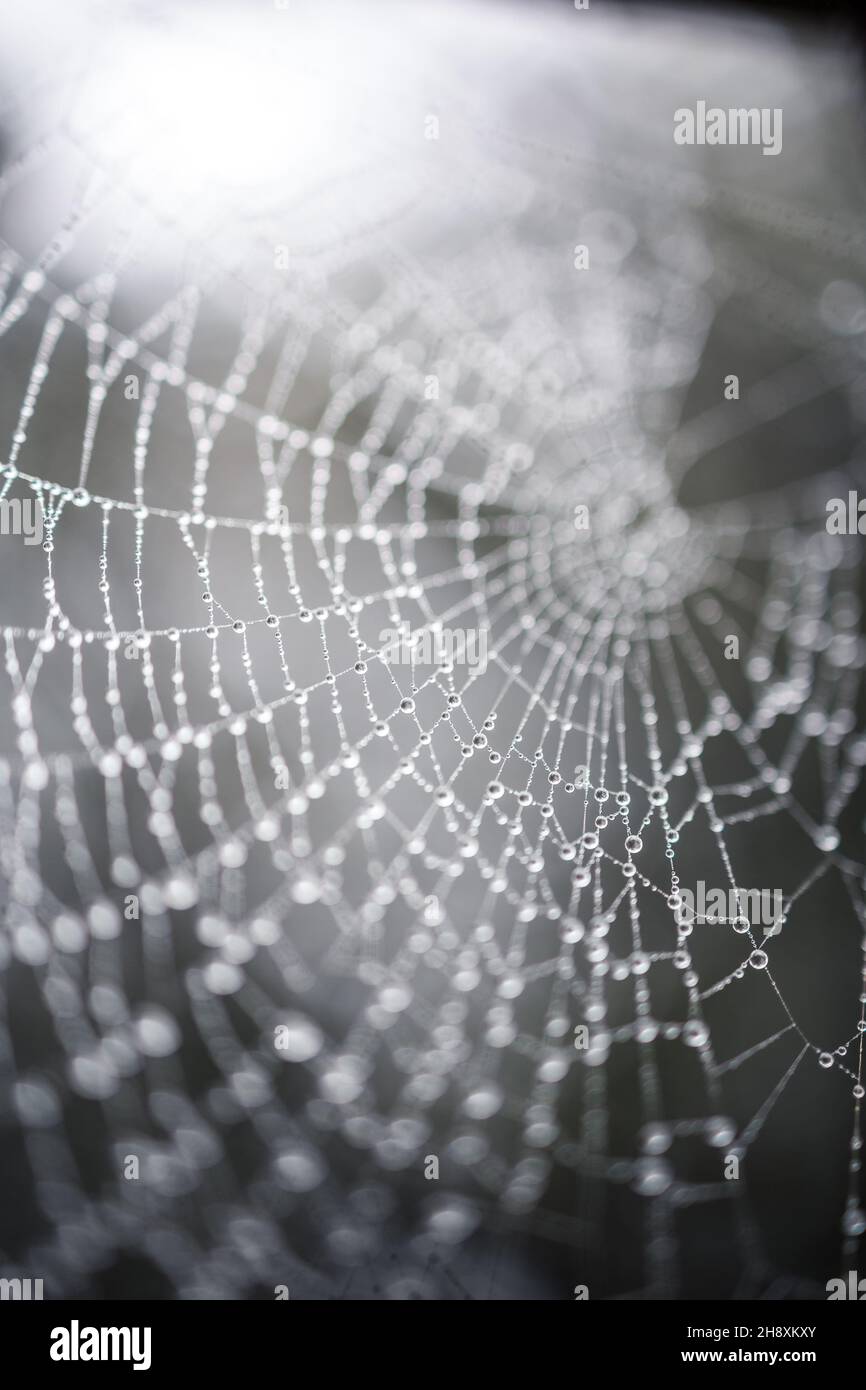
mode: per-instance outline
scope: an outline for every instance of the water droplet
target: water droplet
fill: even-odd
[[[315,1023],[304,1015],[297,1013],[290,1013],[284,1016],[275,1038],[277,1055],[282,1060],[293,1062],[307,1061],[318,1055],[322,1048],[324,1040],[322,1032]]]
[[[821,826],[816,832],[814,837],[816,846],[821,850],[825,852],[833,852],[838,848],[840,841],[839,833],[833,826]]]
[[[291,890],[291,894],[294,901],[299,904],[307,905],[318,901],[321,895],[321,885],[313,878],[306,876],[302,876],[293,883]]]
[[[156,1008],[151,1008],[139,1018],[135,1025],[135,1037],[138,1048],[145,1056],[156,1057],[168,1056],[176,1051],[180,1043],[180,1032],[173,1018],[166,1011]]]
[[[478,1086],[466,1096],[463,1105],[464,1113],[472,1119],[479,1120],[488,1119],[498,1112],[504,1102],[504,1093],[501,1087],[496,1083],[491,1081]]]
[[[709,1040],[709,1031],[705,1023],[698,1019],[690,1019],[683,1026],[681,1036],[684,1043],[691,1047],[703,1047]]]
[[[478,1226],[480,1219],[480,1213],[474,1204],[458,1198],[448,1198],[436,1204],[428,1219],[428,1230],[433,1238],[446,1244],[455,1245],[467,1239]]]
[[[657,1196],[668,1190],[673,1180],[673,1171],[669,1163],[662,1159],[652,1158],[638,1161],[636,1165],[634,1188],[640,1195],[649,1196]]]
[[[711,1147],[724,1148],[729,1147],[736,1135],[736,1127],[731,1119],[724,1117],[714,1117],[706,1122],[705,1133],[707,1142]]]
[[[855,1237],[862,1235],[866,1230],[866,1212],[859,1208],[853,1207],[847,1209],[843,1218],[843,1231],[846,1236]]]
[[[308,1147],[297,1146],[286,1150],[276,1159],[275,1167],[281,1184],[293,1192],[308,1192],[319,1186],[325,1177],[324,1163],[319,1153]]]

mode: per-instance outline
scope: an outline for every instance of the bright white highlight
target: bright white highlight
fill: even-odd
[[[79,114],[80,131],[98,161],[116,168],[118,173],[180,207],[184,199],[279,184],[282,192],[339,164],[350,115],[340,95],[347,91],[335,57],[309,38],[287,50],[278,27],[284,16],[276,11],[271,20],[277,31],[272,37],[260,23],[254,28],[235,16],[230,27],[218,18],[215,25],[191,31],[182,25],[141,35],[135,46],[124,46],[115,63],[90,80]]]

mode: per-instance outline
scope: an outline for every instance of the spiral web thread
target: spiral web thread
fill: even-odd
[[[80,1291],[121,1252],[139,1251],[180,1297],[231,1297],[283,1283],[298,1297],[357,1292],[362,1270],[391,1296],[494,1296],[511,1288],[460,1263],[463,1244],[521,1232],[563,1245],[569,1276],[591,1282],[607,1238],[609,1190],[621,1194],[634,1229],[634,1267],[605,1271],[601,1293],[682,1295],[681,1215],[704,1205],[725,1210],[738,1293],[760,1295],[774,1276],[743,1183],[722,1176],[731,1155],[743,1166],[808,1068],[845,1117],[849,1185],[838,1225],[839,1268],[854,1267],[864,1219],[859,1188],[864,1015],[862,865],[850,847],[866,749],[858,708],[863,663],[855,538],[825,534],[826,479],[735,503],[681,507],[677,488],[697,459],[818,393],[856,386],[861,323],[844,292],[816,301],[744,235],[756,228],[805,257],[855,257],[847,228],[627,161],[596,163],[468,121],[455,96],[448,109],[463,138],[447,155],[407,138],[371,226],[301,248],[289,277],[274,268],[275,222],[264,214],[246,229],[242,256],[213,219],[175,239],[174,284],[143,312],[128,284],[168,220],[114,169],[99,168],[68,122],[6,164],[4,197],[33,196],[60,157],[77,175],[61,231],[33,254],[3,240],[0,329],[18,400],[5,399],[1,497],[41,500],[45,545],[2,537],[3,698],[9,712],[0,781],[5,1009],[0,1030],[4,1107],[38,1234],[10,1240],[2,1273],[45,1275],[50,1293]],[[734,298],[739,312],[789,335],[798,356],[746,390],[679,423],[716,312]],[[821,935],[798,932],[816,883],[832,881],[851,992],[832,1036],[814,1036],[785,983],[785,951],[806,941],[820,979]],[[744,920],[679,922],[677,887],[750,887],[738,863],[752,834],[789,841],[782,916],[767,936]],[[407,622],[414,636],[440,627],[486,632],[487,666],[389,662],[381,633]],[[108,228],[98,274],[76,275],[74,251],[95,220]],[[712,233],[699,214],[721,199],[735,228]],[[592,245],[592,273],[572,271],[570,237]],[[79,1125],[100,1134],[85,1184]],[[741,634],[741,660],[722,658],[727,633]],[[564,164],[577,182],[571,203],[558,192]],[[803,767],[812,769],[812,804],[797,789]],[[668,1076],[678,1076],[683,1110],[671,1109]],[[750,1020],[726,1052],[728,1019]],[[423,1180],[428,1155],[440,1160],[439,1182]]]

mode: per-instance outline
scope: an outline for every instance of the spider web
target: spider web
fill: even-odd
[[[864,1024],[860,538],[827,535],[824,504],[849,486],[839,474],[772,481],[768,490],[689,496],[690,483],[775,449],[766,432],[815,401],[861,413],[864,267],[848,224],[630,157],[599,158],[482,117],[465,72],[441,99],[443,138],[423,143],[423,101],[375,188],[363,181],[382,132],[358,135],[357,164],[292,208],[213,201],[180,221],[119,157],[106,166],[72,109],[6,159],[5,206],[65,203],[49,237],[3,220],[1,333],[7,364],[0,498],[40,501],[44,544],[2,537],[4,756],[0,766],[4,1000],[0,1038],[15,1204],[4,1220],[3,1273],[44,1277],[52,1295],[94,1290],[112,1274],[186,1298],[272,1296],[494,1297],[681,1296],[697,1284],[751,1298],[787,1290],[759,1208],[768,1170],[795,1185],[807,1118],[833,1152],[818,1209],[829,1269],[854,1267],[865,1220],[859,1188]],[[742,916],[681,921],[679,892],[701,882],[724,889],[781,888],[783,915],[764,930]],[[733,313],[740,345],[766,334],[762,362],[736,404],[701,392],[713,336]],[[421,638],[450,630],[485,634],[487,663],[427,659]],[[382,635],[407,625],[422,655],[406,663]],[[572,267],[574,243],[590,246],[590,273]]]

